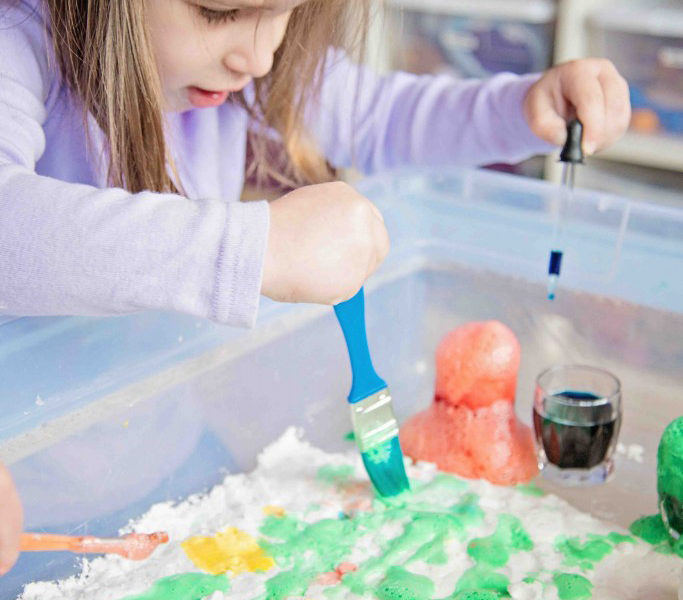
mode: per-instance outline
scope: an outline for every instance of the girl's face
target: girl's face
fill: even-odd
[[[306,0],[146,0],[146,12],[152,47],[160,76],[166,110],[179,112],[193,108],[216,106],[225,102],[230,93],[243,89],[252,79],[266,75],[272,67],[274,53],[282,41],[292,10]]]

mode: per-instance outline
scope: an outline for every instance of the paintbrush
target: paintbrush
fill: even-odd
[[[68,551],[76,553],[113,553],[132,560],[141,560],[147,558],[156,548],[160,544],[167,543],[169,539],[167,532],[158,532],[149,534],[132,533],[119,538],[99,538],[92,536],[71,536],[58,534],[22,533],[20,547],[21,552],[34,551]]]
[[[362,287],[355,296],[345,302],[335,305],[334,309],[344,335],[351,363],[352,377],[352,384],[348,399],[350,404],[352,424],[356,442],[361,452],[362,459],[371,481],[381,496],[394,496],[410,488],[406,474],[398,436],[399,428],[393,412],[391,396],[385,382],[376,372],[373,366],[368,346],[366,333],[364,291]]]

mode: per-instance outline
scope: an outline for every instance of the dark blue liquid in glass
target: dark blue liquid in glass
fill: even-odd
[[[538,443],[543,449],[549,462],[560,468],[579,469],[591,469],[604,461],[613,442],[618,434],[620,424],[618,415],[609,401],[591,406],[580,406],[580,400],[597,400],[601,397],[588,392],[565,390],[548,397],[546,415],[541,415],[534,406],[533,417],[535,434]],[[553,397],[563,402],[556,404],[552,402]]]

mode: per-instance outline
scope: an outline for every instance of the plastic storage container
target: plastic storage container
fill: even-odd
[[[393,63],[396,68],[421,73],[451,72],[463,78],[470,77],[482,78],[504,71],[520,74],[541,71],[551,64],[555,7],[551,0],[390,0],[391,29],[394,33],[392,44],[394,51]]]
[[[589,47],[592,54],[609,58],[629,82],[633,109],[632,128],[645,133],[665,132],[683,135],[683,6],[680,2],[675,4],[616,5],[597,12],[590,17],[590,38]]]
[[[390,173],[362,181],[358,187],[382,208],[392,239],[392,253],[366,287],[369,338],[376,366],[390,384],[400,420],[431,403],[434,372],[433,353],[441,337],[452,328],[469,320],[500,319],[515,331],[523,349],[516,410],[524,421],[530,423],[534,377],[543,369],[555,363],[576,362],[605,367],[623,382],[624,417],[614,479],[604,486],[582,490],[553,489],[582,509],[627,526],[637,516],[656,512],[656,446],[666,424],[683,412],[683,278],[683,211],[655,207],[579,190],[569,212],[564,269],[555,302],[545,299],[545,274],[557,188],[547,183],[488,172],[439,169]],[[0,458],[9,464],[25,504],[27,530],[110,535],[155,502],[183,497],[219,482],[225,473],[253,468],[258,451],[292,425],[301,426],[310,440],[328,450],[352,447],[342,437],[350,428],[346,397],[351,379],[344,342],[331,307],[286,305],[263,301],[258,326],[252,331],[232,329],[178,314],[146,313],[114,318],[38,318],[9,320],[0,325]],[[15,598],[26,581],[68,576],[77,570],[80,559],[64,554],[26,555],[0,583],[0,599]]]

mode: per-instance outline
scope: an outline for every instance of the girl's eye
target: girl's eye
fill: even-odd
[[[239,9],[223,10],[215,10],[200,6],[198,6],[199,13],[208,23],[224,23],[228,21],[234,21],[238,18]]]

